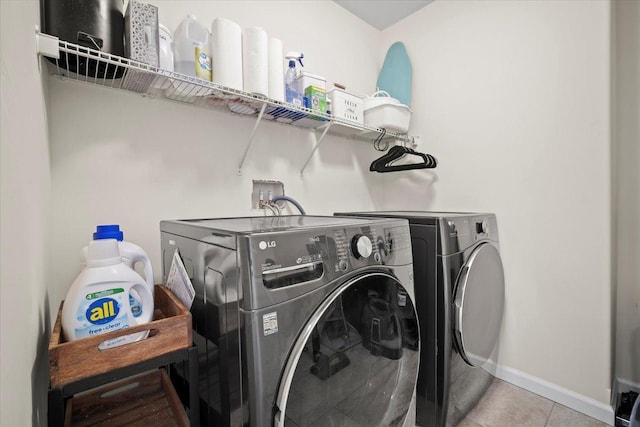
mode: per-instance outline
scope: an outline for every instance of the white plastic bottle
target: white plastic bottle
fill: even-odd
[[[179,24],[174,33],[173,38],[174,70],[179,73],[200,78],[208,81],[212,81],[212,72],[210,48],[210,34],[207,28],[203,26],[199,23],[194,15],[187,15],[183,21]]]
[[[165,26],[159,23],[159,68],[173,72],[174,70],[173,37],[171,31]],[[171,81],[169,78],[161,76],[156,76],[153,85],[155,88],[166,89],[171,86]]]
[[[170,71],[174,71],[174,65],[173,42],[173,37],[170,31],[165,25],[159,24],[159,55],[160,59],[159,64],[160,68]]]
[[[130,268],[134,270],[136,263],[141,263],[143,268],[143,277],[153,296],[154,293],[154,281],[152,268],[150,260],[146,252],[140,246],[124,240],[124,234],[120,229],[119,224],[110,224],[108,225],[97,225],[96,230],[93,234],[93,240],[114,239],[118,241],[118,248],[121,256],[122,262]],[[140,298],[134,290],[130,296],[130,303],[132,306],[134,316],[138,317],[141,311],[140,304]],[[87,253],[88,247],[82,248],[82,268],[86,266]]]
[[[142,263],[143,269],[143,276],[153,295],[154,289],[154,281],[151,263],[146,251],[139,246],[131,242],[124,241],[124,234],[118,224],[109,224],[107,225],[97,225],[96,230],[93,234],[93,240],[114,239],[118,241],[118,248],[123,262],[129,267],[133,269],[137,263]],[[87,247],[82,248],[82,256],[84,262],[87,256]]]
[[[90,241],[87,252],[86,266],[75,279],[68,292],[62,310],[62,326],[65,339],[69,341],[97,335],[146,323],[152,320],[154,309],[153,296],[147,285],[140,275],[123,263],[118,248],[118,243],[114,238]],[[108,348],[144,339],[148,336],[148,331],[124,336],[103,342],[100,346],[101,349]],[[139,316],[134,316],[130,302],[130,295],[134,291],[140,299],[141,312]]]

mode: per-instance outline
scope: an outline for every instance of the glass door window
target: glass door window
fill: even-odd
[[[280,414],[276,416],[276,424],[291,427],[331,425],[362,427],[385,426],[400,426],[404,424],[414,393],[419,361],[419,345],[417,319],[414,305],[404,287],[393,276],[377,273],[363,276],[345,284],[335,291],[313,316],[293,350],[284,372],[277,404]]]

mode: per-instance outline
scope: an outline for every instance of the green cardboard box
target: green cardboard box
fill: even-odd
[[[316,86],[307,86],[304,91],[305,103],[305,107],[317,112],[326,113],[327,111],[327,105],[326,94],[325,90]]]

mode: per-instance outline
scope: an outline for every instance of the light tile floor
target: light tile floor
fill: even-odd
[[[462,427],[503,427],[507,426],[520,427],[606,427],[606,424],[535,394],[506,382],[495,379],[480,402],[476,406],[457,426]]]

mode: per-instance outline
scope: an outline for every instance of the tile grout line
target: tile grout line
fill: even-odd
[[[553,410],[556,405],[556,404],[554,401],[550,411],[549,410],[549,414],[548,414],[545,422],[544,427],[547,427],[548,425],[549,420],[552,412],[553,412]]]

